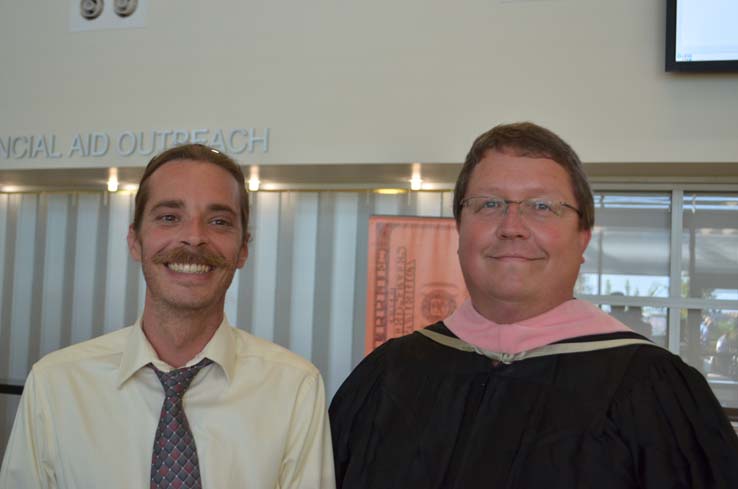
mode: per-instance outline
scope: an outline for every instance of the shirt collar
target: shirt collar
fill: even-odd
[[[140,318],[132,327],[124,348],[118,369],[117,384],[119,388],[132,376],[142,368],[151,363],[161,371],[171,371],[173,367],[159,359],[153,347],[145,336],[141,326]],[[230,324],[225,317],[216,332],[200,353],[187,362],[186,366],[194,365],[206,357],[221,367],[226,377],[226,381],[230,384],[235,369],[236,359],[236,340]]]

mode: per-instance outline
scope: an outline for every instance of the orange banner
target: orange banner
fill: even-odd
[[[367,320],[365,340],[366,354],[388,339],[404,335],[445,318],[468,297],[457,258],[458,238],[454,220],[449,218],[401,217],[372,216],[369,221]]]

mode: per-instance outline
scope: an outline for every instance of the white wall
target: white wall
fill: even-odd
[[[569,140],[587,162],[713,162],[738,161],[738,75],[677,75],[664,73],[665,0],[465,0],[346,1],[228,0],[151,0],[145,29],[69,32],[69,0],[0,1],[0,137],[53,132],[68,142],[77,131],[100,131],[250,127],[271,129],[270,152],[240,156],[243,163],[331,163],[460,162],[474,137],[498,122],[528,119],[545,124]],[[0,168],[145,164],[146,157],[118,160],[78,158],[0,160]]]

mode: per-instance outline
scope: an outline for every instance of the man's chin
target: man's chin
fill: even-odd
[[[211,299],[197,298],[167,298],[160,302],[170,310],[174,310],[181,313],[194,313],[200,311],[205,311],[210,309],[218,302]]]
[[[167,309],[177,311],[188,311],[193,312],[199,310],[206,310],[224,301],[224,297],[216,297],[212,290],[201,287],[180,284],[176,285],[170,285],[166,291],[159,291],[158,297],[154,301]]]
[[[478,288],[480,298],[484,298],[496,302],[503,302],[512,304],[519,303],[525,303],[529,301],[531,297],[536,297],[536,293],[530,283],[511,278],[502,279],[491,284],[484,284]]]

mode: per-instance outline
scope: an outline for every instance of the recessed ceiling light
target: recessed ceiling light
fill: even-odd
[[[407,189],[393,188],[379,188],[374,191],[375,193],[385,195],[395,195],[400,194],[407,193]]]

